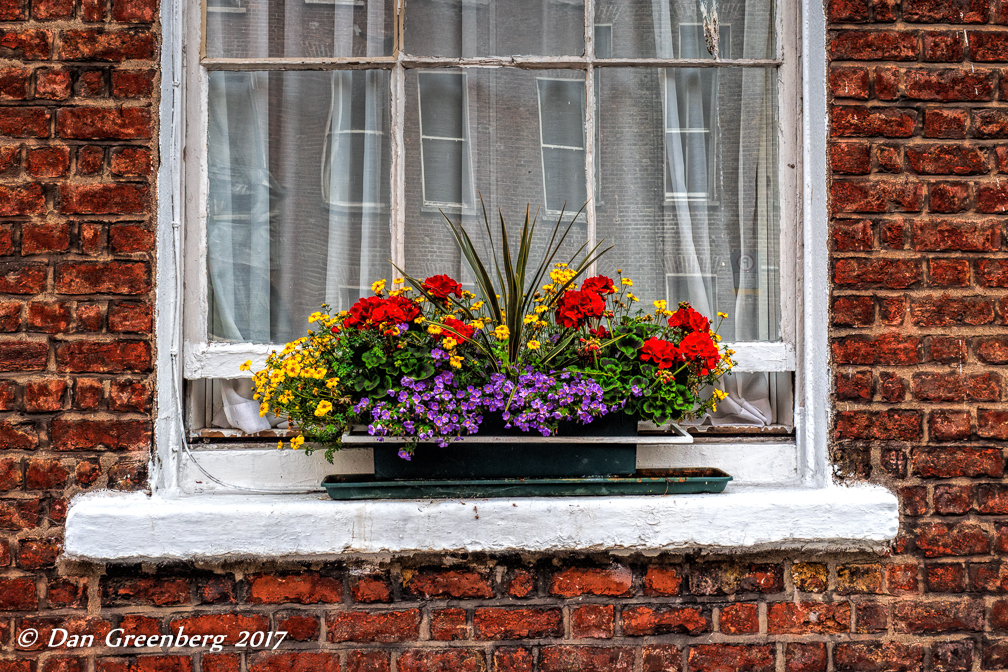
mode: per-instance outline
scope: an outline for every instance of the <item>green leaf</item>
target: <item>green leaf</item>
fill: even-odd
[[[363,354],[362,359],[364,363],[368,368],[374,368],[386,362],[387,358],[385,354],[380,349],[374,348]]]

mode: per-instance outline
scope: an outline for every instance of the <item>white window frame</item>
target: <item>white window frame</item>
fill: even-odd
[[[479,501],[479,516],[472,515],[472,502],[324,502],[316,495],[199,494],[184,479],[192,461],[182,440],[182,375],[235,375],[239,362],[251,355],[264,356],[268,347],[207,344],[205,322],[182,326],[182,294],[193,296],[206,313],[206,274],[184,274],[183,266],[206,266],[199,225],[184,230],[186,212],[205,217],[205,160],[192,150],[181,160],[187,131],[205,137],[206,78],[196,57],[183,64],[187,20],[201,26],[199,5],[181,0],[162,2],[163,47],[158,220],[157,310],[157,414],[150,472],[152,493],[89,493],[73,499],[66,522],[65,557],[111,562],[145,560],[222,560],[243,557],[328,557],[342,553],[362,554],[459,551],[554,551],[588,549],[654,552],[732,552],[774,549],[883,550],[894,540],[899,522],[897,498],[881,486],[840,487],[833,482],[828,452],[830,393],[827,310],[828,278],[826,176],[826,94],[825,21],[822,4],[808,0],[779,12],[778,22],[791,26],[778,41],[778,53],[797,53],[797,25],[801,26],[800,76],[779,84],[781,128],[794,130],[781,137],[780,173],[784,211],[793,213],[797,225],[781,246],[795,251],[788,274],[795,279],[794,310],[785,314],[785,333],[794,335],[782,344],[761,344],[740,355],[741,370],[796,370],[795,403],[796,448],[793,478],[783,482],[756,484],[732,483],[724,494],[675,497],[522,498]],[[759,453],[758,444],[696,444],[682,453],[708,464],[734,456],[744,468],[747,453]],[[307,460],[297,452],[268,450],[247,471],[250,478]],[[393,135],[393,204],[393,234],[402,215],[401,129]],[[402,117],[404,107],[402,57],[393,66],[393,114]],[[586,20],[586,96],[593,100],[592,35]],[[235,454],[204,450],[200,459],[222,458],[233,465]],[[593,145],[586,151],[586,175],[594,175]],[[587,106],[588,138],[594,134],[593,106]],[[365,460],[364,451],[344,451],[343,456]],[[588,228],[594,236],[594,210],[588,209]]]

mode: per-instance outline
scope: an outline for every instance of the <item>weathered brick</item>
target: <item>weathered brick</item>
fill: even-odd
[[[831,186],[831,202],[834,212],[845,213],[918,212],[923,208],[924,198],[924,184],[906,181],[899,182],[890,179],[856,182],[835,180]],[[895,263],[890,259],[888,263]]]
[[[830,41],[829,50],[832,60],[873,60],[912,61],[918,58],[918,41],[915,33],[890,30],[873,31],[861,30],[845,30],[836,32]]]
[[[590,638],[603,639],[612,637],[614,628],[614,605],[591,604],[573,608],[570,613],[571,633],[574,638]]]
[[[419,635],[421,616],[419,609],[408,609],[399,611],[349,611],[332,613],[326,616],[327,637],[329,642],[379,642],[390,643],[416,640]]]
[[[607,568],[570,568],[555,574],[552,578],[549,589],[551,595],[563,597],[572,597],[582,595],[613,596],[623,596],[631,594],[632,574],[628,568],[618,565],[614,565]]]
[[[767,616],[768,632],[772,634],[793,633],[838,633],[850,631],[850,622],[851,608],[849,602],[831,603],[809,602],[794,603],[790,602],[780,602],[769,605]]]
[[[964,138],[969,120],[969,111],[962,109],[951,109],[943,107],[931,108],[926,110],[924,120],[924,136],[930,138]]]
[[[33,341],[0,339],[0,372],[39,371],[45,369],[48,360],[49,348],[48,343],[44,341]]]
[[[976,325],[992,323],[994,316],[994,309],[989,299],[983,296],[951,296],[946,294],[939,296],[925,296],[913,302],[911,306],[911,320],[915,325],[932,327],[937,326],[952,326],[957,324]]]
[[[689,670],[696,672],[773,672],[776,667],[775,647],[771,645],[758,645],[734,646],[721,644],[691,645],[688,657]]]
[[[0,185],[0,217],[20,216],[38,214],[42,213],[46,208],[45,198],[40,185],[36,184],[13,186]]]
[[[151,133],[151,121],[149,109],[137,107],[117,108],[82,108],[68,108],[60,110],[57,117],[57,131],[61,138],[102,140],[113,139],[128,139],[149,138]]]
[[[924,220],[913,222],[912,233],[914,249],[925,251],[993,251],[999,249],[1001,243],[1000,228],[998,222],[992,220],[974,221],[939,218],[931,218]]]
[[[45,29],[23,29],[18,31],[8,30],[0,30],[0,56],[8,58],[29,61],[49,59],[52,41],[52,31]]]
[[[558,637],[563,636],[563,621],[562,612],[555,608],[498,608],[488,607],[475,609],[474,626],[476,638],[482,640],[495,640]]]
[[[152,429],[151,422],[139,420],[69,420],[58,418],[52,421],[52,444],[54,449],[62,451],[87,450],[144,450],[150,447]]]
[[[833,173],[856,175],[868,175],[871,171],[871,146],[866,143],[845,142],[832,144],[830,148],[830,166]]]
[[[838,594],[844,595],[853,594],[879,594],[883,592],[882,585],[882,568],[878,563],[871,564],[843,564],[837,566],[836,590]]]
[[[958,62],[963,60],[964,54],[963,34],[959,32],[945,32],[925,31],[922,37],[922,60],[929,62]]]
[[[343,582],[336,578],[310,573],[300,575],[281,575],[263,574],[250,577],[247,600],[254,604],[265,604],[296,603],[304,604],[323,603],[338,603],[343,601]]]
[[[974,523],[965,522],[952,526],[942,523],[929,523],[918,526],[916,530],[916,547],[928,558],[950,556],[963,556],[985,554],[990,551],[990,540],[986,531]]]
[[[933,213],[956,213],[966,211],[971,207],[972,193],[972,184],[965,182],[935,182],[930,185],[929,189],[928,210]]]
[[[904,19],[911,22],[964,24],[975,23],[986,23],[989,18],[989,4],[981,0],[905,0],[903,4],[903,15]]]
[[[927,101],[977,101],[992,100],[994,92],[994,75],[990,70],[975,69],[963,70],[948,68],[937,70],[907,70],[905,77],[905,93],[908,98]]]
[[[796,590],[804,592],[815,593],[823,593],[828,586],[829,574],[829,569],[826,564],[818,563],[795,563],[791,565],[791,574],[792,582]]]
[[[629,672],[633,669],[635,658],[633,649],[624,647],[604,648],[600,647],[546,646],[541,649],[539,665],[540,672]]]
[[[711,631],[712,626],[710,616],[700,609],[693,607],[664,607],[654,608],[650,606],[625,607],[622,611],[623,631],[625,635],[638,636],[661,634],[697,634]]]
[[[431,637],[435,640],[442,641],[466,640],[469,635],[466,619],[466,613],[464,609],[452,608],[450,609],[441,609],[433,611],[431,615],[430,626]]]
[[[260,652],[249,655],[248,668],[249,672],[340,672],[339,656],[338,652],[316,651],[290,651],[288,652]]]
[[[737,603],[723,607],[720,612],[719,619],[719,628],[722,633],[735,635],[750,634],[755,634],[759,632],[759,625],[758,606],[754,604]]]
[[[916,124],[917,114],[915,110],[903,108],[877,107],[847,105],[849,106],[832,106],[831,111],[831,134],[837,137],[871,137],[906,138],[912,135]]]
[[[828,652],[824,643],[812,643],[806,644],[790,642],[786,645],[785,662],[785,672],[826,672],[828,659]]]
[[[873,642],[841,642],[836,644],[833,654],[834,668],[838,672],[918,672],[923,670],[924,647],[917,644],[904,644],[889,641],[883,642],[875,641]]]
[[[445,571],[419,572],[411,577],[408,581],[404,581],[404,586],[410,594],[428,598],[488,598],[493,597],[493,591],[487,577],[478,572],[449,570]]]
[[[642,647],[641,652],[642,663],[641,672],[682,672],[682,651],[674,645],[651,645]]]
[[[65,372],[144,372],[151,369],[151,352],[150,343],[143,341],[135,341],[120,340],[110,342],[76,341],[60,344],[56,351],[57,370]]]
[[[870,96],[871,74],[868,69],[860,67],[832,67],[829,72],[830,90],[835,98],[852,98],[866,101]],[[833,0],[836,2],[845,0]]]
[[[72,29],[62,32],[59,56],[60,60],[73,61],[95,61],[118,62],[134,59],[150,59],[155,51],[155,40],[152,32],[145,30],[129,30],[107,31],[99,29],[78,30]]]
[[[961,515],[967,513],[972,506],[973,494],[973,486],[946,484],[935,486],[933,498],[935,513],[941,515]]]
[[[986,152],[980,148],[948,144],[926,146],[920,149],[913,147],[908,147],[906,151],[907,162],[913,171],[922,174],[939,174],[972,175],[989,172],[990,168]]]
[[[929,425],[931,438],[938,441],[963,440],[971,437],[971,417],[968,411],[935,410],[929,413]],[[935,473],[934,468],[935,454],[923,450],[914,452],[914,468],[918,473],[931,475]],[[981,450],[981,455],[972,455],[960,456],[980,461],[986,458],[986,470],[1001,472],[1000,453],[996,451]],[[975,468],[976,462],[965,464],[958,464],[950,460],[946,462],[940,457],[936,459],[943,465],[942,472],[953,472],[949,475],[968,475],[959,472]],[[948,453],[944,447],[939,453]]]
[[[355,602],[370,603],[392,602],[392,596],[391,587],[387,578],[380,575],[368,575],[352,577],[350,588],[351,597]]]
[[[87,184],[83,185],[63,184],[59,187],[60,199],[59,211],[64,214],[136,214],[144,211],[148,204],[148,187],[141,185],[119,183],[121,184]]]

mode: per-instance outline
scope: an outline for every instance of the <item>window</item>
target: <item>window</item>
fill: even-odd
[[[544,198],[546,213],[558,213],[564,208],[577,210],[586,201],[584,123],[585,89],[583,80],[537,78],[539,121]]]
[[[735,28],[731,56],[718,62],[716,132],[725,187],[711,200],[665,199],[666,136],[663,110],[667,70],[708,67],[711,61],[676,58],[672,36],[681,23],[698,23],[699,6],[674,0],[598,0],[587,22],[581,3],[412,0],[402,17],[391,2],[310,3],[299,0],[249,2],[247,14],[207,14],[204,53],[188,40],[202,39],[203,10],[195,0],[166,0],[159,184],[158,343],[158,413],[151,495],[90,493],[74,500],[66,522],[65,553],[70,558],[121,561],[459,550],[544,551],[608,548],[643,552],[788,548],[882,549],[897,533],[896,497],[879,486],[829,488],[826,323],[827,276],[825,178],[825,20],[822,3],[804,3],[800,52],[805,71],[799,96],[797,71],[799,6],[751,0],[719,18]],[[470,502],[326,502],[314,494],[247,497],[178,496],[222,488],[211,479],[248,488],[310,489],[330,468],[324,461],[236,439],[244,451],[195,446],[193,460],[178,437],[183,404],[196,406],[213,379],[233,377],[240,363],[301,328],[299,311],[386,271],[389,257],[417,272],[459,264],[423,206],[418,75],[434,69],[464,72],[473,186],[507,210],[523,206],[544,188],[537,80],[584,80],[584,141],[584,176],[598,176],[607,198],[595,198],[596,180],[588,180],[584,239],[608,238],[623,250],[599,268],[634,267],[642,296],[685,291],[710,303],[732,300],[747,311],[729,325],[748,388],[767,396],[765,375],[793,380],[795,441],[697,441],[673,454],[643,446],[640,464],[728,465],[738,479],[723,496],[641,499],[484,501],[475,518]],[[353,110],[388,111],[387,134],[339,133],[370,128],[366,122],[328,125],[335,74],[348,71]],[[351,174],[323,178],[362,198],[327,199],[318,187],[326,150]],[[367,451],[341,452],[339,469],[367,472]],[[372,135],[373,149],[333,150],[343,135]],[[364,193],[381,193],[382,213]],[[738,138],[739,119],[754,138]]]
[[[472,171],[469,146],[468,111],[465,73],[450,72],[422,72],[418,74],[419,118],[423,195],[423,204],[428,207],[473,208],[475,204],[472,183]]]

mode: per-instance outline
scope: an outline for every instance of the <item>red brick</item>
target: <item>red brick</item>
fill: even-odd
[[[61,201],[59,209],[62,214],[133,214],[143,212],[148,204],[148,190],[146,186],[130,184],[96,184],[76,185],[60,185],[60,197]]]
[[[26,322],[26,330],[31,331],[50,333],[62,333],[67,331],[71,320],[70,305],[65,302],[31,302],[28,306]]]
[[[23,483],[21,470],[22,464],[20,459],[12,458],[0,459],[0,490],[7,492],[20,489]]]
[[[962,556],[985,554],[990,551],[990,540],[987,533],[976,524],[963,522],[952,527],[942,523],[929,523],[918,526],[916,544],[925,557]]]
[[[893,173],[901,173],[903,168],[902,161],[902,149],[898,147],[878,145],[875,149],[875,154],[879,169],[886,172]]]
[[[54,566],[61,549],[60,541],[52,539],[27,539],[19,542],[16,560],[18,567],[27,570],[35,570],[55,567]]]
[[[835,380],[835,391],[837,398],[847,400],[871,401],[873,386],[871,372],[867,371],[859,371],[857,372],[837,372]]]
[[[883,633],[888,632],[889,623],[888,614],[888,606],[884,604],[867,602],[856,605],[854,633],[862,634]]]
[[[440,672],[449,670],[463,672],[483,672],[487,669],[483,652],[471,649],[438,650],[418,649],[407,650],[397,659],[397,669],[401,672]]]
[[[983,644],[983,656],[981,665],[981,669],[987,670],[1008,668],[1008,643],[1004,640],[985,640]]]
[[[924,401],[998,400],[1000,396],[1000,379],[994,374],[985,374],[974,376],[964,376],[955,373],[947,374],[930,374],[920,373],[913,376],[913,393],[915,398]]]
[[[918,53],[917,35],[913,32],[845,30],[834,34],[829,44],[829,51],[832,60],[872,60],[913,61],[917,59]]]
[[[319,638],[320,628],[319,619],[315,616],[294,614],[289,616],[276,616],[277,629],[289,632],[287,637],[295,641],[315,641]]]
[[[969,37],[970,59],[977,62],[1001,62],[1008,61],[1008,32],[993,32],[969,31]]]
[[[488,598],[493,597],[493,591],[487,578],[476,571],[453,571],[420,572],[412,576],[404,586],[410,594],[426,598]]]
[[[120,98],[146,97],[151,95],[156,74],[155,70],[121,70],[117,69],[112,71],[112,92],[115,97]]]
[[[991,438],[1001,440],[1008,440],[1008,412],[1004,411],[989,409],[979,409],[977,412],[977,434],[982,438]]]
[[[57,418],[52,421],[52,443],[55,450],[65,451],[78,450],[95,450],[103,448],[107,450],[147,450],[151,442],[151,422],[136,420],[68,420]]]
[[[878,594],[883,593],[881,565],[874,563],[872,564],[845,564],[837,566],[837,593],[842,595],[855,594]]]
[[[488,608],[475,609],[474,626],[476,638],[482,640],[495,640],[558,637],[563,636],[563,618],[559,608]]]
[[[74,8],[74,4],[73,0],[34,0],[31,4],[31,9],[32,17],[40,20],[69,18],[73,16]]]
[[[839,413],[835,433],[838,439],[914,440],[919,439],[921,432],[921,415],[915,411],[892,410],[878,413],[854,411],[844,411]]]
[[[850,68],[832,67],[829,72],[830,90],[835,98],[852,98],[866,101],[870,96],[870,88],[871,76],[869,70],[862,68]]]
[[[837,251],[864,251],[871,250],[874,245],[874,237],[872,224],[870,220],[862,220],[860,221],[843,221],[835,222],[832,228],[832,237],[834,245]]]
[[[1005,110],[999,109],[977,109],[973,110],[974,128],[974,135],[979,138],[1004,138],[1008,137],[1008,114]]]
[[[834,282],[838,285],[862,288],[874,286],[879,286],[892,289],[902,289],[910,287],[921,281],[923,276],[919,262],[910,260],[891,259],[843,258],[836,261],[834,268]]]
[[[954,485],[946,484],[935,486],[933,498],[935,513],[941,515],[961,515],[968,512],[972,505],[973,493],[973,487],[966,485]]]
[[[856,106],[852,105],[846,106],[836,105],[831,108],[831,134],[836,137],[873,137],[906,138],[912,136],[916,123],[917,114],[914,110],[902,108]]]
[[[55,223],[25,224],[22,228],[21,252],[23,256],[35,254],[45,254],[55,252],[64,252],[68,250],[70,245],[69,228],[68,224],[64,222],[53,222]]]
[[[351,584],[350,591],[352,599],[356,602],[370,603],[383,602],[392,602],[392,596],[391,587],[387,579],[381,575],[365,576],[355,577]]]
[[[918,590],[918,564],[896,564],[886,565],[885,569],[886,579],[886,589],[889,594],[903,594],[916,593]]]
[[[785,672],[826,672],[828,656],[825,643],[812,643],[808,644],[794,643],[787,643],[785,658]]]
[[[78,174],[85,175],[93,175],[101,172],[104,161],[104,148],[96,146],[84,146],[78,152],[76,170]]]
[[[924,121],[924,136],[930,138],[965,138],[969,117],[968,111],[963,109],[950,109],[942,107],[926,109]]]
[[[33,424],[29,423],[19,423],[4,420],[6,421],[0,421],[0,446],[9,449],[17,449],[34,450],[38,444],[38,437]]]
[[[549,593],[554,596],[571,597],[582,595],[611,596],[625,596],[631,594],[632,578],[632,573],[628,568],[618,565],[613,565],[607,568],[572,568],[561,571],[553,576],[550,584]]]
[[[421,616],[417,608],[398,611],[349,611],[332,613],[326,616],[327,636],[329,642],[400,642],[416,640],[419,636]]]
[[[967,357],[966,343],[964,339],[956,337],[949,337],[935,336],[930,339],[930,356],[932,360],[944,363],[954,363],[965,362]]]
[[[46,593],[46,600],[50,608],[80,608],[86,604],[88,579],[73,580],[65,578],[57,578],[49,580]]]
[[[442,641],[466,640],[469,635],[466,619],[466,613],[464,609],[452,608],[446,609],[434,610],[431,615],[430,626],[431,637],[435,640]]]
[[[110,171],[113,175],[129,177],[142,177],[150,174],[152,162],[150,151],[143,148],[126,147],[118,151],[113,152],[110,167]]]
[[[971,600],[946,600],[948,601],[903,602],[894,604],[892,612],[894,630],[898,633],[923,634],[936,634],[960,631],[982,631],[984,626],[984,606],[982,602]]]
[[[158,4],[156,0],[113,0],[112,7],[112,15],[114,20],[123,23],[149,23],[153,22],[157,9]]]
[[[773,672],[776,668],[775,645],[745,646],[732,646],[721,644],[691,646],[688,657],[689,669],[693,672]]]
[[[105,0],[82,0],[81,5],[81,12],[83,20],[89,22],[99,22],[105,20],[106,4]]]
[[[722,633],[735,635],[750,634],[755,634],[759,632],[758,606],[754,604],[737,603],[726,606],[720,610],[719,626]]]
[[[226,635],[228,643],[237,641],[242,631],[252,632],[269,630],[267,618],[261,615],[221,614],[206,614],[202,615],[172,619],[168,625],[171,632],[178,632],[179,628],[183,628],[186,633],[206,635]]]
[[[911,307],[911,318],[913,323],[919,326],[950,326],[958,324],[976,325],[992,323],[994,316],[994,308],[986,297],[978,296],[954,297],[946,294],[939,297],[931,296],[926,296],[914,302]]]
[[[968,261],[961,259],[930,259],[929,264],[929,278],[931,286],[965,286],[969,284],[970,270]]]
[[[642,663],[641,672],[682,672],[682,651],[674,645],[651,645],[642,647],[641,652]]]
[[[0,301],[0,331],[5,332],[14,332],[19,330],[21,323],[21,315],[23,304],[18,301]]]
[[[377,651],[350,651],[347,656],[347,672],[389,672],[390,668],[389,652]]]
[[[0,148],[0,174],[14,172],[13,169],[20,164],[20,146],[6,146]],[[0,254],[10,254],[11,252],[7,251],[8,245],[0,247]]]
[[[979,285],[986,287],[1008,287],[1008,260],[1000,259],[981,259],[976,262],[976,277]]]
[[[1000,337],[980,338],[974,345],[974,351],[979,359],[985,363],[994,364],[1003,364],[1008,363],[1008,338]]]
[[[934,32],[928,31],[923,34],[923,45],[922,60],[929,62],[959,62],[963,60],[964,55],[963,34],[959,32]]]
[[[26,577],[19,578],[0,578],[0,609],[15,611],[28,611],[37,609],[38,605],[37,591],[34,579]]]
[[[863,23],[868,21],[868,5],[866,0],[831,0],[828,4],[828,14],[830,22],[849,23]]]
[[[4,68],[0,70],[0,100],[23,100],[28,97],[29,85],[31,73],[29,70],[22,68]]]
[[[12,410],[16,409],[15,398],[18,388],[15,382],[7,380],[0,380],[0,411]]]
[[[925,567],[925,583],[929,592],[943,592],[956,593],[965,591],[966,585],[966,576],[965,569],[962,564],[933,564],[929,563]]]
[[[64,372],[145,372],[151,369],[151,349],[149,343],[142,341],[129,341],[122,340],[110,342],[75,341],[58,345],[56,353],[57,370]]]
[[[768,630],[771,634],[792,633],[841,633],[850,631],[850,606],[849,602],[834,603],[804,602],[800,603],[787,602],[769,604],[767,616]]]
[[[45,369],[48,359],[49,348],[47,342],[0,339],[0,371],[4,372],[19,371],[39,371]]]
[[[235,596],[235,581],[229,576],[219,576],[208,579],[199,590],[200,601],[205,604],[212,604],[233,603],[236,601]]]
[[[87,487],[94,484],[102,474],[101,464],[97,461],[82,460],[77,462],[75,469],[75,479],[80,486]]]
[[[43,29],[26,29],[18,31],[0,31],[0,56],[13,59],[30,61],[49,59],[52,40],[52,31]]]
[[[100,69],[83,69],[78,77],[75,89],[78,96],[86,98],[107,98],[107,71],[104,67]]]
[[[110,227],[109,232],[109,245],[112,252],[117,253],[133,253],[154,251],[154,234],[140,226],[131,224],[118,224]]]
[[[974,563],[969,565],[969,573],[971,589],[974,592],[1003,594],[1008,592],[1008,565],[993,562],[991,563]]]
[[[108,469],[108,488],[114,490],[132,491],[143,489],[147,486],[147,461],[127,460],[119,460]]]
[[[634,636],[640,636],[660,634],[689,634],[693,635],[711,631],[712,625],[709,615],[694,607],[665,607],[637,606],[622,609],[623,631],[625,635]]]
[[[633,669],[635,657],[632,649],[623,647],[613,648],[562,646],[548,646],[542,648],[539,669],[543,672],[629,672]]]
[[[907,645],[895,642],[842,642],[835,645],[833,654],[834,668],[837,672],[919,672],[923,670],[924,648],[920,645]]]
[[[131,107],[127,108],[70,108],[60,110],[57,117],[57,131],[62,138],[106,140],[104,139],[126,139],[149,138],[151,134],[151,124],[150,111],[144,108]]]
[[[612,638],[614,629],[614,605],[591,604],[573,608],[570,613],[572,638]]]
[[[911,99],[930,101],[975,101],[992,100],[994,92],[994,76],[991,71],[978,69],[963,70],[949,68],[937,70],[907,70],[905,77],[905,92],[907,97]]]
[[[24,398],[25,409],[29,412],[50,412],[60,410],[63,406],[64,397],[67,387],[66,381],[59,379],[43,379],[30,381],[25,385]]]
[[[1002,515],[1008,511],[1008,490],[999,485],[991,484],[981,484],[978,489],[978,511],[982,514],[989,514]]]
[[[10,186],[0,185],[0,217],[6,217],[39,214],[44,212],[46,206],[45,198],[40,185],[36,184],[19,186]],[[0,128],[0,133],[4,132]]]
[[[935,213],[955,213],[964,211],[969,209],[972,196],[972,188],[969,183],[959,182],[937,182],[930,185],[928,207],[929,211]]]
[[[976,210],[983,213],[1001,213],[1008,212],[1008,183],[1002,183],[1000,181],[993,183],[979,183],[976,188]]]
[[[507,591],[510,596],[519,598],[523,598],[533,596],[537,587],[536,575],[531,572],[523,570],[517,570],[509,581]]]
[[[837,143],[830,146],[830,166],[833,173],[856,175],[868,175],[871,171],[871,157],[870,146],[866,143]]]
[[[250,578],[247,601],[253,604],[269,604],[292,603],[308,604],[319,603],[342,603],[343,595],[342,581],[336,578],[309,574],[299,575],[257,575]]]
[[[874,338],[862,336],[855,336],[834,340],[833,345],[833,360],[839,364],[866,364],[907,365],[921,362],[920,343],[917,337],[911,336],[905,337],[898,333],[888,333]]]
[[[899,89],[900,81],[900,69],[893,67],[875,67],[875,97],[880,100],[885,101],[890,101],[897,100],[900,95]],[[880,0],[884,2],[895,2],[895,0]]]
[[[64,294],[142,294],[150,291],[150,273],[148,265],[143,262],[130,262],[112,261],[110,262],[72,262],[59,265],[56,272],[56,283],[57,291]]]
[[[903,15],[904,19],[911,22],[964,24],[973,23],[986,23],[989,19],[989,4],[981,0],[904,0],[903,7]]]
[[[11,137],[40,138],[50,137],[51,116],[50,112],[44,108],[34,107],[4,107],[4,115],[0,116],[0,134]]]
[[[998,222],[990,220],[977,222],[946,219],[930,219],[913,222],[913,244],[915,249],[923,251],[993,251],[1000,248],[1001,240]]]
[[[974,175],[989,172],[990,168],[986,153],[979,148],[949,144],[932,145],[919,149],[912,147],[906,148],[906,155],[908,163],[915,172],[923,174],[939,174]]]
[[[833,303],[832,322],[838,326],[869,326],[875,322],[875,303],[871,296],[843,296],[835,299]]]
[[[61,68],[40,68],[35,71],[35,97],[39,99],[64,100],[71,95],[71,76],[69,71]]]
[[[103,305],[95,303],[78,303],[76,307],[75,316],[79,331],[101,331],[104,317]]]
[[[494,668],[495,672],[533,672],[534,666],[532,651],[524,647],[499,647],[494,650],[493,656]]]
[[[291,651],[289,652],[260,652],[249,655],[248,668],[249,672],[340,672],[339,657],[339,652],[309,651]]]
[[[969,412],[961,411],[938,410],[930,412],[929,419],[930,435],[933,440],[944,441],[969,439],[971,435],[971,417]],[[1000,452],[994,455],[988,450],[980,452],[985,454],[987,470],[996,470],[999,475],[1001,470],[1000,459]],[[954,472],[964,467],[968,469],[971,465],[958,464],[953,461],[943,462],[945,470]],[[925,452],[923,454],[915,453],[915,462],[920,454],[920,460],[935,460],[935,455]],[[915,469],[929,470],[932,466],[926,463],[919,466],[915,464]],[[941,454],[948,452],[943,448]],[[969,456],[977,458],[981,456]]]
[[[59,59],[69,61],[94,61],[117,62],[133,59],[149,59],[155,54],[155,40],[152,32],[144,30],[123,30],[115,31],[93,30],[67,30],[62,33]]]

